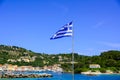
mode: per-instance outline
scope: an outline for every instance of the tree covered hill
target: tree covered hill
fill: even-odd
[[[45,65],[52,65],[58,62],[57,60],[59,60],[55,57],[57,56],[55,54],[54,56],[43,53],[36,53],[30,50],[27,50],[27,49],[15,46],[0,45],[0,64],[7,64],[5,63],[10,64],[22,66],[21,65],[27,66],[25,65],[30,66],[28,65],[33,66],[40,66],[41,67]]]
[[[71,59],[72,54],[70,53],[53,54],[37,53],[30,50],[27,50],[27,49],[15,46],[0,45],[0,64],[11,64],[20,66],[24,65],[24,66],[28,65],[27,66],[31,65],[29,66],[37,66],[42,67],[46,65],[61,64],[61,66],[64,70],[68,72],[69,70],[70,72],[72,68],[71,67],[71,63],[72,57]],[[103,52],[99,55],[95,56],[88,56],[80,55],[76,53],[74,55],[75,59],[74,57],[76,63],[75,64],[75,72],[81,72],[79,71],[88,69],[90,64],[98,64],[102,67],[100,68],[111,68],[115,70],[120,70],[120,51],[112,50],[111,51]]]

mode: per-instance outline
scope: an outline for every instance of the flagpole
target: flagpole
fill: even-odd
[[[50,39],[51,40],[60,38],[65,37],[71,36],[70,37],[72,36],[72,62],[71,60],[72,68],[72,80],[74,80],[74,31],[72,22],[69,23],[65,25],[53,35]],[[67,28],[67,29],[66,30],[66,28]]]
[[[73,26],[73,30],[72,39],[72,80],[74,80],[74,28]]]

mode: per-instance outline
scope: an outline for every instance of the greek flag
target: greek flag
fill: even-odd
[[[70,23],[66,24],[61,28],[59,29],[61,30],[59,30],[49,39],[53,40],[51,39],[56,39],[64,37],[71,37],[73,33],[72,25],[73,26],[72,24],[74,23],[70,22]]]

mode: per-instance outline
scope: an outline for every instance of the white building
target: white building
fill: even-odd
[[[89,68],[100,68],[100,65],[98,64],[91,64],[90,63]]]

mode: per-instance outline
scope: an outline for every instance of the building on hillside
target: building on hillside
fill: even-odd
[[[34,67],[30,66],[19,66],[17,69],[17,71],[33,71],[34,69]]]
[[[90,63],[89,68],[101,68],[99,64],[91,64]]]
[[[58,56],[60,62],[63,60],[62,57],[63,56]]]
[[[0,64],[0,71],[3,71],[3,67],[2,66],[4,65]]]
[[[15,71],[16,70],[18,66],[17,65],[13,65],[9,64],[7,66],[7,71]]]
[[[106,70],[106,73],[111,74],[114,72],[111,70]]]

